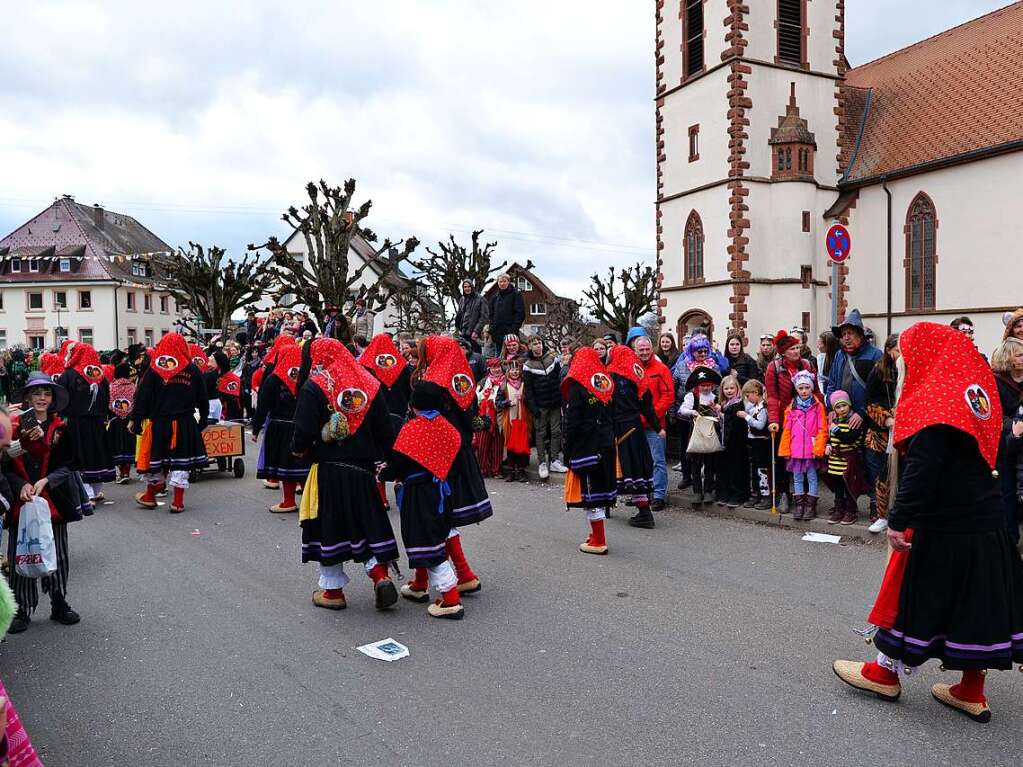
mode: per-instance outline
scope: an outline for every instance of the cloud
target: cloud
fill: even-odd
[[[268,2],[211,3],[183,0],[177,3],[43,2],[19,4],[0,55],[0,162],[6,182],[0,196],[0,228],[7,232],[64,192],[134,215],[174,246],[191,240],[224,245],[233,253],[282,231],[281,211],[302,201],[307,180],[358,178],[360,196],[374,199],[373,227],[383,236],[416,235],[427,243],[480,226],[500,242],[499,257],[537,263],[544,280],[563,293],[577,294],[590,273],[612,264],[654,259],[653,6],[649,1],[519,0],[513,4],[456,0],[277,4]],[[865,0],[847,4],[849,59],[860,62],[993,8],[999,0],[950,1],[920,17],[917,5],[906,0]]]

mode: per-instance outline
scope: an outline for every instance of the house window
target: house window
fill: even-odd
[[[4,295],[2,291],[0,291],[0,311],[4,311],[4,302],[3,297]]]
[[[546,303],[534,303],[530,305],[530,314],[535,315],[546,315],[547,311]]]
[[[79,328],[78,335],[80,341],[93,346],[94,339],[93,328]]]
[[[146,347],[153,347],[153,342],[154,335],[152,329],[144,329],[144,343]]]
[[[704,17],[703,8],[704,0],[684,0],[683,34],[684,80],[704,72]]]
[[[812,265],[801,265],[801,285],[803,289],[808,289],[812,287]],[[802,327],[809,327],[805,323]]]
[[[34,350],[41,350],[45,349],[46,343],[46,339],[45,335],[30,335],[28,338],[30,347]]]
[[[59,271],[65,273],[71,271],[71,262],[69,258],[59,258]]]
[[[152,297],[150,293],[143,294],[144,304],[144,311],[148,312],[152,312]]]
[[[802,231],[807,233],[811,231],[811,215],[810,211],[802,211]]]
[[[527,292],[532,290],[532,286],[526,278],[519,276],[516,281],[516,285],[517,289],[521,292]]]
[[[130,291],[126,293],[126,305],[127,311],[135,311],[136,307],[136,295],[134,291]]]
[[[29,292],[27,295],[27,304],[29,310],[43,310],[43,292]]]
[[[139,277],[148,277],[148,263],[144,261],[136,260],[132,262],[132,275]]]
[[[40,268],[38,259],[30,259],[28,263],[29,265],[29,272],[34,273],[38,273]]]
[[[137,344],[137,330],[134,328],[127,328],[126,331],[128,345]]]
[[[693,162],[699,160],[699,125],[697,124],[689,127],[688,133],[689,137],[689,162]]]
[[[160,312],[164,314],[168,313],[168,296],[160,296],[159,299]]]
[[[704,239],[704,232],[699,214],[694,210],[690,215],[685,226],[684,241],[684,284],[689,284],[702,282],[704,278],[704,261],[703,257]]]
[[[778,0],[778,18],[777,25],[778,55],[777,62],[802,66],[807,64],[805,56],[805,0]]]
[[[0,348],[5,348],[7,345],[7,334],[6,329],[0,329]]]
[[[54,308],[67,309],[67,295],[66,291],[54,291]]]
[[[91,298],[91,291],[87,290],[78,290],[79,302],[79,309],[92,309]]]
[[[936,236],[937,220],[934,204],[928,196],[921,191],[910,205],[905,229],[907,250],[905,263],[906,299],[907,310],[921,310],[934,309],[936,301]]]
[[[11,272],[16,273],[20,273],[22,270],[22,263],[20,258],[11,258]]]

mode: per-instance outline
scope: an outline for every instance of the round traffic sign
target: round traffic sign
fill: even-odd
[[[828,232],[826,238],[826,247],[832,261],[839,263],[843,262],[849,258],[851,247],[851,236],[847,228],[839,223],[831,227]]]

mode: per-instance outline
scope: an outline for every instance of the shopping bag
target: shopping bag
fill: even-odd
[[[694,420],[692,432],[687,450],[691,454],[709,454],[720,452],[723,448],[716,429],[716,419],[706,416],[697,415]]]
[[[35,497],[23,504],[20,511],[15,561],[16,573],[27,578],[40,578],[57,570],[57,560],[49,504],[44,498]]]

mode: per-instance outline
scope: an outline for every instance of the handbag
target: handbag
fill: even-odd
[[[34,497],[22,505],[19,515],[18,533],[15,560],[16,573],[24,577],[33,579],[43,577],[57,570],[57,558],[49,504],[44,498]]]
[[[721,441],[716,428],[716,419],[708,416],[697,415],[694,420],[692,431],[686,453],[693,454],[711,454],[719,452],[723,449]]]

